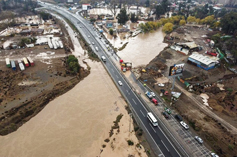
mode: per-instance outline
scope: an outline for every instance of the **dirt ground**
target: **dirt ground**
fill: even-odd
[[[185,70],[181,78],[193,86],[193,93],[198,96],[202,93],[206,93],[209,97],[208,101],[209,105],[213,110],[213,112],[237,128],[237,112],[236,114],[237,98],[236,94],[237,88],[237,82],[236,75],[227,70],[222,63],[220,67],[207,71],[206,71],[186,62],[188,57],[173,50],[167,47],[155,58],[147,65],[142,67],[137,67],[141,70],[142,68],[146,69],[146,73],[142,73],[140,78],[142,81],[147,80],[146,84],[155,89],[160,94],[160,89],[164,89],[170,91],[171,85],[168,80],[164,81],[163,76],[168,76],[168,67],[177,63],[185,63]],[[212,150],[223,156],[234,156],[237,154],[236,145],[236,141],[237,135],[234,135],[229,132],[214,119],[211,118],[203,113],[194,105],[192,105],[192,101],[186,96],[182,95],[172,108],[177,110],[189,123],[189,124],[204,140],[206,142],[210,145]],[[177,38],[171,41],[165,40],[170,46],[174,42],[178,42],[195,41],[199,45],[203,46],[204,50],[200,51],[201,55],[206,50],[211,50],[206,44],[201,36],[207,34],[208,32],[206,28],[189,27],[185,27],[177,30],[178,32],[173,33]],[[223,86],[224,90],[220,90],[217,86],[217,82]],[[164,83],[166,87],[158,87],[156,83]],[[170,95],[163,98],[169,103],[170,101]],[[177,89],[174,89],[174,91],[181,92]]]
[[[0,70],[1,68],[0,78],[1,82],[0,87],[0,120],[1,118],[0,127],[0,134],[5,135],[10,133],[16,130],[27,121],[34,116],[44,108],[47,103],[56,97],[66,92],[72,88],[85,77],[89,74],[89,70],[82,68],[80,70],[80,74],[76,76],[71,76],[66,68],[66,58],[70,53],[70,49],[73,49],[72,43],[69,38],[64,38],[67,33],[66,29],[62,27],[63,36],[62,34],[61,38],[64,44],[65,49],[50,50],[47,45],[41,45],[30,48],[18,49],[5,50],[1,50],[0,61]],[[7,57],[16,61],[23,58],[29,56],[34,60],[35,66],[28,67],[25,71],[20,71],[18,65],[16,71],[6,67],[5,58]],[[16,43],[23,37],[18,35],[10,38],[8,37],[0,37],[3,38],[3,42],[7,40],[15,41]]]

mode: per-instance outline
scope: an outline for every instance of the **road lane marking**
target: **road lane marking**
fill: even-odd
[[[149,124],[155,133],[156,133],[155,129],[154,128],[151,124],[150,122]],[[140,111],[141,111],[141,110],[140,109]]]
[[[169,153],[169,150],[162,140],[161,141],[162,143],[168,151]]]
[[[145,118],[145,115],[140,109],[140,111]]]
[[[161,128],[158,126],[158,127],[162,133],[164,135],[171,145],[176,151],[179,155],[180,156],[181,156],[173,145],[168,138]],[[161,121],[160,121],[163,125],[164,126],[163,122]],[[167,127],[166,129],[168,130]],[[171,132],[170,134],[172,135]],[[174,137],[173,136],[173,138],[174,138]]]
[[[135,104],[136,106],[137,104],[134,99],[132,99]]]

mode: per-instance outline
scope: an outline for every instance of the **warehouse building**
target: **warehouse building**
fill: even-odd
[[[206,70],[209,70],[215,68],[216,65],[219,65],[219,62],[217,57],[213,58],[209,57],[210,56],[205,56],[201,54],[199,54],[196,52],[193,53],[193,54],[188,57],[188,62],[192,64],[196,65],[196,66]]]

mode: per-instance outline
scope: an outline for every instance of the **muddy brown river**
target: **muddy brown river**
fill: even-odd
[[[130,39],[129,38],[129,42],[126,47],[126,48],[121,51],[118,52],[118,55],[126,62],[132,62],[133,64],[133,66],[137,66],[147,64],[161,52],[167,45],[166,43],[163,43],[164,35],[160,27],[160,29],[153,33],[141,34],[140,33],[137,37]]]

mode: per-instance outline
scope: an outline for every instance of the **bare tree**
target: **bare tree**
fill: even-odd
[[[118,0],[111,0],[108,6],[107,7],[112,13],[115,18],[118,10],[117,8],[118,2]]]

